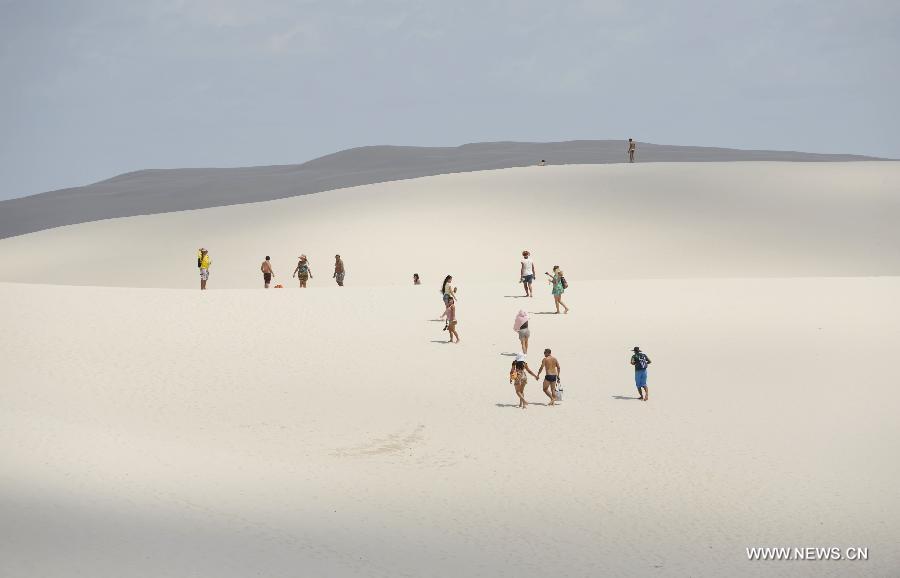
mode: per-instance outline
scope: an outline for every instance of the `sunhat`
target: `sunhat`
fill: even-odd
[[[523,353],[517,353],[515,359],[516,362],[525,361],[526,361],[526,355]]]

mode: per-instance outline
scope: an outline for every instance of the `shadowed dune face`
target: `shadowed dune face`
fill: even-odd
[[[296,165],[231,168],[204,168],[145,170],[125,174],[87,186],[71,188],[0,202],[0,239],[61,226],[104,219],[169,212],[272,200],[361,185],[452,173],[530,166],[545,158],[550,164],[580,164],[621,163],[626,160],[624,140],[543,143],[498,142],[469,144],[458,147],[371,146],[346,150]],[[809,161],[838,161],[875,160],[869,157],[777,151],[752,151],[705,147],[675,146],[638,143],[639,162]]]
[[[293,287],[290,275],[301,252],[309,255],[313,273],[310,287],[331,286],[333,256],[340,252],[347,266],[347,286],[407,284],[415,271],[436,290],[444,274],[453,273],[456,284],[517,281],[520,251],[531,249],[540,275],[558,263],[570,280],[631,278],[863,276],[900,274],[900,227],[900,162],[870,163],[679,163],[529,167],[445,175],[370,185],[267,202],[101,221],[43,231],[0,241],[0,281],[146,287],[194,288],[197,284],[196,249],[207,246],[213,261],[210,288],[254,288],[262,284],[259,266],[265,255],[271,255],[277,282]]]

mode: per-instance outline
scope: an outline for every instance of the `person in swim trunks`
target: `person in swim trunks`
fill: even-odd
[[[261,265],[261,272],[263,273],[264,283],[264,288],[269,288],[270,283],[273,276],[274,276],[274,272],[271,265],[269,256],[266,256],[264,260]]]
[[[518,354],[512,363],[509,377],[510,383],[514,385],[516,393],[519,399],[518,407],[523,409],[527,408],[527,402],[524,397],[524,390],[529,374],[538,379],[538,376],[531,371],[527,364],[525,354]]]
[[[555,405],[558,398],[557,391],[557,387],[560,381],[560,377],[561,368],[557,359],[551,355],[551,351],[549,348],[544,350],[544,357],[536,377],[538,380],[541,373],[546,371],[545,378],[543,382],[543,391],[550,399],[549,405]]]
[[[306,255],[300,255],[297,267],[292,275],[298,277],[300,288],[306,288],[308,280],[312,278],[311,270]]]

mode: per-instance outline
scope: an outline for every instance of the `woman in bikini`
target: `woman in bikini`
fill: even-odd
[[[524,389],[528,379],[529,374],[537,379],[537,375],[531,371],[526,362],[523,355],[517,355],[516,359],[512,363],[509,377],[510,383],[514,385],[516,393],[519,399],[518,408],[526,409],[528,403],[524,397]]]

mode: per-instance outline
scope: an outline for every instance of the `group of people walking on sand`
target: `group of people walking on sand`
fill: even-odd
[[[309,261],[305,254],[300,254],[298,263],[292,274],[292,278],[298,278],[300,288],[306,288],[308,283],[313,277]],[[200,272],[201,290],[206,290],[209,277],[209,272],[212,262],[207,249],[201,247],[198,251],[197,264]],[[263,277],[264,288],[268,289],[275,275],[270,256],[267,255],[259,267]],[[346,272],[342,257],[337,253],[335,260],[333,277],[338,286],[343,286]],[[282,288],[282,285],[275,285],[275,288]]]
[[[562,296],[566,289],[568,289],[568,284],[562,271],[558,265],[554,265],[552,269],[553,273],[545,272],[551,287],[551,292],[554,298],[555,305],[556,309],[555,313],[560,314],[560,305],[565,309],[565,313],[569,313],[569,309],[562,300]],[[535,270],[535,264],[531,258],[530,251],[526,250],[522,252],[522,259],[520,263],[520,282],[524,286],[525,297],[533,297],[533,283],[536,277]]]

